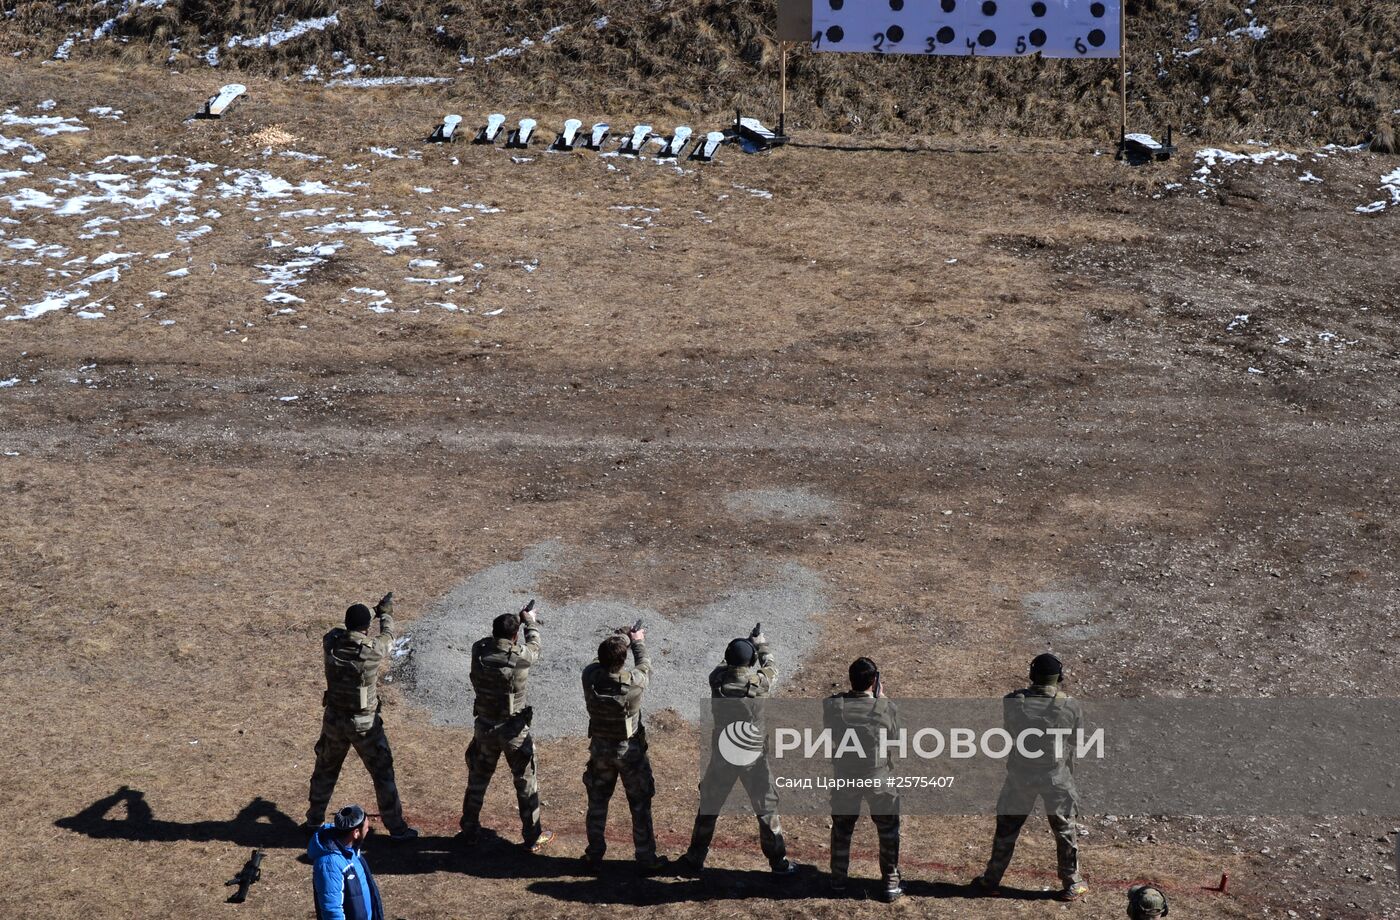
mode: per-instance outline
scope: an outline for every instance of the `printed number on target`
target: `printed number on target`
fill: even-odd
[[[813,0],[813,51],[980,56],[1014,56],[1036,54],[1056,58],[1117,58],[1121,52],[1120,0]]]

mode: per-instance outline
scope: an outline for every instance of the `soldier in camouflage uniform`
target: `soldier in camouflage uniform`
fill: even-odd
[[[667,861],[656,853],[651,804],[655,789],[644,727],[641,723],[641,697],[648,684],[651,667],[644,647],[645,631],[638,626],[625,634],[611,636],[599,646],[598,659],[583,670],[582,685],[589,721],[590,753],[583,779],[587,794],[586,832],[588,841],[584,859],[595,869],[600,866],[606,849],[605,830],[610,800],[620,776],[632,815],[634,852],[639,868],[646,873],[656,873]],[[629,645],[635,663],[631,670],[625,667]]]
[[[1008,758],[1007,775],[997,803],[997,821],[991,856],[984,873],[971,883],[981,893],[994,894],[1012,858],[1019,834],[1039,797],[1044,803],[1048,821],[1056,840],[1058,872],[1063,887],[1058,898],[1067,901],[1079,900],[1089,891],[1080,874],[1075,821],[1077,813],[1077,791],[1073,776],[1073,742],[1066,739],[1057,753],[1054,736],[1042,735],[1038,757],[1027,757],[1017,745]],[[1059,659],[1049,653],[1037,656],[1030,665],[1030,687],[1013,692],[1004,698],[1004,727],[1014,740],[1027,730],[1069,730],[1071,740],[1081,728],[1083,719],[1080,705],[1059,689],[1064,670]],[[1038,749],[1029,739],[1024,747],[1033,752]]]
[[[392,614],[393,598],[392,592],[379,601],[373,612],[362,603],[347,608],[344,628],[334,628],[323,637],[323,656],[327,689],[323,697],[324,714],[321,735],[315,747],[315,766],[310,782],[309,805],[304,826],[314,830],[322,826],[344,759],[353,746],[373,779],[381,819],[394,840],[415,837],[419,833],[405,822],[395,779],[392,753],[381,721],[377,685],[383,663],[387,660],[394,635]],[[368,634],[374,616],[379,619],[379,633],[372,640]]]
[[[824,725],[831,733],[837,750],[849,731],[858,739],[863,756],[846,755],[833,760],[833,780],[859,782],[866,785],[833,789],[831,796],[832,826],[830,842],[830,859],[833,894],[845,895],[849,867],[852,836],[864,802],[868,805],[871,818],[877,830],[879,861],[883,884],[881,898],[891,903],[904,895],[898,866],[900,842],[900,798],[893,790],[876,788],[879,782],[888,782],[893,776],[893,761],[888,754],[881,756],[881,737],[894,737],[897,730],[897,712],[893,702],[884,696],[878,668],[871,659],[862,657],[849,667],[850,691],[830,697],[824,703]]]
[[[474,736],[466,752],[468,776],[458,837],[468,844],[474,842],[479,832],[479,817],[488,785],[502,754],[513,776],[521,822],[523,843],[535,853],[553,838],[553,832],[542,830],[531,722],[533,711],[527,704],[527,684],[530,667],[538,660],[541,646],[538,623],[531,607],[518,614],[502,614],[493,620],[492,635],[477,641],[472,647],[470,677],[474,690]],[[523,623],[524,645],[516,644]]]
[[[777,678],[777,669],[764,635],[757,629],[750,637],[731,640],[725,651],[725,663],[715,668],[709,676],[714,720],[711,756],[700,784],[700,801],[688,851],[679,862],[678,869],[682,874],[698,876],[704,865],[717,824],[717,817],[736,781],[743,783],[758,821],[760,844],[774,874],[788,875],[796,871],[796,865],[786,858],[786,845],[777,811],[778,799],[766,753],[751,765],[741,767],[729,763],[720,753],[718,741],[725,728],[736,720],[743,720],[761,728],[761,711],[752,701],[770,697]]]
[[[1168,904],[1165,897],[1160,890],[1153,886],[1143,885],[1138,885],[1130,888],[1128,893],[1127,916],[1132,920],[1156,920],[1169,914]]]

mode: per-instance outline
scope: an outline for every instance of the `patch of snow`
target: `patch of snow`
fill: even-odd
[[[88,131],[76,118],[59,116],[19,116],[12,109],[0,114],[0,124],[11,126],[25,126],[34,128],[37,133],[44,136],[54,136],[66,133],[76,133]]]
[[[394,86],[417,86],[450,83],[454,79],[449,77],[432,77],[422,76],[410,77],[398,76],[400,77],[350,78],[339,78],[330,80],[326,85],[330,87],[365,88],[372,88]]]
[[[416,234],[423,228],[403,228],[398,221],[368,220],[340,221],[309,228],[310,231],[325,234],[358,233],[369,237],[369,242],[391,253],[399,249],[417,246],[418,242]]]
[[[338,13],[333,13],[328,16],[298,21],[286,28],[274,30],[259,36],[248,38],[238,36],[230,37],[224,47],[231,49],[235,47],[260,48],[268,48],[273,47],[315,31],[320,31],[339,25]]]
[[[21,157],[22,162],[30,165],[41,163],[46,159],[46,155],[29,142],[21,139],[14,139],[0,136],[0,153],[6,154],[18,151],[29,151]]]
[[[297,184],[261,170],[245,170],[233,168],[224,170],[224,175],[232,180],[218,183],[217,189],[221,197],[227,198],[247,196],[256,199],[279,199],[289,197],[293,194],[308,195],[345,195],[349,193],[338,190],[319,180],[305,180]]]

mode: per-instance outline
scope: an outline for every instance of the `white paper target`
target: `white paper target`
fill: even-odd
[[[1010,56],[1038,54],[1054,58],[1117,58],[1121,52],[1120,0],[812,0],[813,28],[812,46],[814,51],[979,56]]]

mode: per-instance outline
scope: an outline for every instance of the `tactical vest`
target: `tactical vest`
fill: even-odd
[[[323,640],[325,673],[327,685],[323,703],[326,707],[340,714],[351,716],[371,715],[378,711],[377,684],[381,657],[371,641],[363,634],[334,629]]]
[[[756,698],[766,696],[767,691],[761,680],[761,676],[757,669],[749,666],[732,666],[724,665],[714,669],[709,676],[712,697],[735,698]]]
[[[1038,729],[1043,733],[1050,729],[1073,729],[1079,720],[1077,704],[1066,694],[1058,689],[1045,686],[1034,686],[1010,693],[1004,700],[1004,718],[1006,730],[1016,739],[1027,729]],[[1031,734],[1026,737],[1023,746],[1029,751],[1041,753],[1040,757],[1027,757],[1014,747],[1008,759],[1008,768],[1021,772],[1044,773],[1055,772],[1070,759],[1075,741],[1072,737],[1063,740],[1065,756],[1058,760],[1054,757],[1055,742],[1052,736]]]
[[[488,637],[477,641],[472,648],[470,678],[475,694],[473,713],[475,717],[494,722],[506,721],[526,707],[528,668],[518,668],[523,648],[507,640]]]
[[[588,736],[592,739],[611,741],[624,741],[636,734],[641,722],[640,693],[633,693],[632,673],[625,669],[618,673],[609,673],[596,663],[587,668],[585,684],[586,705],[589,716]]]
[[[859,753],[848,749],[845,754],[833,758],[833,773],[839,777],[875,777],[888,775],[892,769],[891,755],[881,751],[881,729],[886,738],[891,738],[896,728],[895,712],[891,701],[852,692],[835,695],[826,699],[824,720],[828,728],[834,729],[833,751],[839,751],[846,733],[853,735],[860,748]]]

